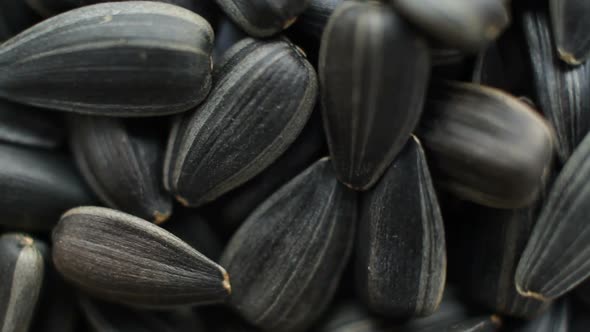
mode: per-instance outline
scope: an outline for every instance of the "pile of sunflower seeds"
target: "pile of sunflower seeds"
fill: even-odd
[[[427,332],[590,332],[590,60],[590,0],[179,0],[106,2],[102,0],[0,0],[0,332]]]

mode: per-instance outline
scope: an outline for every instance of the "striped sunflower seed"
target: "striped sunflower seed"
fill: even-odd
[[[554,134],[544,120],[527,105],[517,99],[499,90],[467,83],[442,82],[431,87],[418,136],[426,149],[434,179],[443,187],[462,198],[487,206],[501,208],[516,208],[529,205],[536,199],[549,172],[553,154]]]
[[[248,34],[254,37],[268,37],[278,33],[289,27],[306,8],[311,0],[275,0],[271,2],[264,0],[252,0],[248,1],[234,0],[215,0],[228,17],[229,17]]]
[[[170,135],[164,167],[165,186],[183,205],[198,206],[211,201],[251,179],[273,163],[294,141],[308,120],[316,102],[317,84],[315,71],[295,46],[285,39],[279,39],[263,41],[247,38],[230,48],[214,72],[214,87],[206,102],[193,112],[179,117]]]
[[[29,329],[39,297],[43,282],[45,265],[42,253],[47,250],[45,245],[24,234],[9,233],[0,236],[0,279],[0,332],[25,332]]]
[[[485,47],[490,41],[495,40],[510,23],[510,19],[507,6],[500,0],[486,0],[482,1],[460,0],[389,0],[390,4],[401,14],[411,22],[419,27],[441,43],[468,51],[476,51]]]
[[[516,271],[515,280],[517,289],[522,295],[542,300],[550,300],[561,296],[575,287],[590,276],[590,261],[586,256],[590,249],[590,226],[587,221],[590,211],[590,188],[587,184],[587,180],[590,175],[590,135],[587,135],[576,149],[557,177],[549,192],[547,199],[520,260]]]
[[[6,226],[17,229],[49,231],[56,223],[62,213],[73,207],[86,204],[91,204],[94,200],[75,168],[66,157],[55,152],[37,149],[36,150],[13,146],[0,144],[0,184],[2,188],[0,192],[0,210],[3,216],[0,220],[0,224]]]
[[[202,324],[190,308],[180,308],[170,311],[155,311],[139,310],[123,306],[92,300],[86,297],[80,296],[79,303],[83,314],[94,332],[197,332],[204,331]]]
[[[585,98],[590,92],[590,64],[586,64],[576,67],[571,67],[560,61],[553,47],[548,18],[543,11],[528,11],[523,14],[523,27],[530,55],[530,64],[532,69],[533,83],[537,102],[543,113],[556,131],[556,148],[557,154],[562,164],[566,162],[576,147],[590,130],[590,113],[586,111],[590,106],[590,98]]]
[[[211,54],[213,35],[210,25],[201,17],[180,7],[154,2],[131,1],[95,5],[73,10],[49,19],[21,33],[0,46],[0,96],[10,100],[51,109],[81,113],[114,116],[145,116],[177,113],[193,108],[204,99],[210,88]]]
[[[102,299],[141,307],[164,307],[194,304],[206,304],[223,302],[231,292],[229,277],[224,269],[170,233],[153,224],[139,218],[111,209],[96,207],[81,207],[70,210],[63,215],[52,234],[53,246],[53,261],[58,271],[68,280],[81,289]]]
[[[265,330],[287,332],[304,330],[317,320],[332,300],[351,251],[354,237],[356,198],[355,193],[347,189],[338,182],[327,158],[322,158],[276,192],[257,208],[232,237],[221,258],[221,263],[228,268],[234,289],[230,303],[247,321]]]
[[[364,195],[359,216],[360,220],[357,238],[356,261],[357,293],[367,304],[372,311],[383,315],[395,317],[427,316],[436,311],[441,300],[444,288],[446,275],[446,255],[443,222],[423,150],[417,139],[412,137],[375,187]]]
[[[353,189],[366,190],[375,184],[404,145],[415,127],[421,114],[425,92],[429,77],[430,60],[428,47],[419,35],[390,9],[386,5],[375,2],[345,1],[333,13],[324,31],[320,49],[319,72],[324,121],[331,157],[339,179]],[[396,86],[404,88],[391,89]]]
[[[172,212],[172,199],[164,189],[162,183],[163,146],[154,135],[147,130],[142,131],[133,130],[133,123],[126,123],[121,119],[79,115],[70,118],[70,145],[76,162],[80,171],[96,195],[108,206],[156,223],[161,223],[167,220]]]
[[[62,143],[64,136],[60,115],[54,114],[50,114],[42,110],[0,99],[0,141],[16,144],[42,148],[56,148]]]
[[[586,61],[590,55],[590,39],[587,34],[588,28],[586,25],[588,17],[590,16],[590,4],[588,1],[568,0],[550,0],[550,9],[552,29],[553,35],[555,39],[555,47],[561,59],[571,65],[578,65]]]

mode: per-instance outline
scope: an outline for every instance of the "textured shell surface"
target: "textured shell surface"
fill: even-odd
[[[207,100],[195,111],[178,118],[169,138],[164,167],[165,186],[185,205],[198,206],[210,201],[239,186],[260,173],[283,154],[297,137],[311,115],[317,96],[317,81],[315,72],[303,55],[287,39],[279,39],[263,41],[246,38],[229,49],[214,72],[214,86]]]
[[[42,253],[43,248],[33,238],[24,234],[8,233],[0,236],[0,332],[26,332],[31,324],[43,282],[45,265]]]
[[[586,112],[590,107],[590,99],[586,97],[590,92],[590,64],[585,64],[575,67],[570,66],[559,60],[558,56],[553,46],[553,41],[549,25],[549,21],[545,13],[541,11],[530,11],[523,14],[523,27],[530,56],[530,64],[532,71],[536,100],[541,110],[556,131],[556,151],[561,163],[565,163],[576,147],[590,130],[590,112]]]
[[[56,223],[60,215],[68,209],[81,205],[94,203],[94,199],[73,165],[64,155],[47,150],[23,148],[15,146],[0,144],[0,182],[2,189],[0,193],[0,208],[3,214],[0,224],[18,229],[33,230],[50,230]]]
[[[80,207],[68,211],[62,216],[52,235],[53,245],[52,256],[57,270],[69,281],[83,290],[105,300],[142,307],[170,307],[183,305],[219,303],[225,301],[231,292],[229,277],[224,269],[169,232],[145,220],[111,209],[96,207]]]
[[[153,2],[132,1],[93,5],[73,10],[46,20],[17,35],[0,46],[0,96],[18,102],[58,110],[112,116],[144,116],[177,113],[193,108],[204,99],[210,88],[211,54],[213,35],[212,27],[200,16],[177,6]]]
[[[251,0],[247,1],[239,0],[216,0],[216,3],[220,6],[227,16],[231,18],[234,22],[250,35],[254,37],[268,37],[278,33],[284,29],[288,28],[295,20],[308,6],[310,0]]]
[[[590,175],[590,135],[586,135],[562,169],[549,192],[547,199],[520,260],[516,271],[515,280],[518,291],[523,295],[543,300],[549,300],[559,297],[575,287],[590,276],[590,260],[586,257],[590,251],[590,225],[587,220],[590,213],[590,188],[587,184],[587,180]]]
[[[530,205],[537,198],[550,171],[553,154],[554,134],[544,119],[526,104],[514,97],[499,90],[469,83],[441,82],[430,90],[418,135],[426,150],[435,182],[462,198],[487,206],[501,208],[516,208]]]
[[[555,47],[561,59],[571,65],[578,65],[586,61],[590,55],[590,38],[587,33],[588,29],[588,15],[590,15],[590,2],[586,1],[572,0],[549,0],[553,35],[555,38]]]
[[[101,200],[110,207],[129,213],[144,219],[160,223],[168,219],[172,211],[172,199],[164,189],[162,183],[163,146],[156,137],[147,133],[136,134],[130,131],[125,122],[121,119],[81,115],[72,117],[70,125],[71,131],[70,144],[79,169],[87,182]]]
[[[233,291],[230,302],[233,307],[249,322],[265,330],[282,331],[303,331],[318,319],[333,298],[341,275],[351,253],[355,227],[356,195],[336,180],[328,158],[322,158],[272,195],[255,210],[233,236],[222,255],[221,262],[232,276]]]
[[[360,190],[365,190],[373,186],[408,140],[420,117],[430,72],[430,55],[425,41],[406,23],[384,4],[373,2],[345,1],[333,13],[323,33],[320,51],[319,72],[324,122],[331,157],[339,179],[349,187]]]
[[[476,51],[484,47],[491,41],[497,38],[510,23],[510,18],[507,6],[503,1],[495,0],[390,0],[391,5],[407,19],[441,42],[453,47],[460,48],[467,51]]]
[[[363,195],[357,239],[356,262],[357,292],[372,311],[388,316],[397,317],[426,316],[435,312],[442,298],[446,276],[446,254],[443,221],[423,150],[418,140],[413,136],[374,188]]]

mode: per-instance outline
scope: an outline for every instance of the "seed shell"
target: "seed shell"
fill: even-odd
[[[587,221],[590,211],[590,188],[587,184],[587,180],[590,175],[590,135],[587,135],[576,149],[557,177],[551,188],[544,206],[516,270],[515,280],[517,289],[522,295],[543,300],[548,300],[557,298],[574,288],[590,276],[590,260],[586,257],[590,249],[590,226]]]
[[[221,263],[228,268],[234,289],[231,298],[231,305],[246,320],[262,329],[287,332],[304,330],[317,320],[332,300],[351,251],[354,236],[356,199],[355,193],[347,189],[338,182],[327,158],[322,158],[276,192],[257,208],[232,237],[222,256]]]
[[[341,3],[345,0],[310,0],[308,7],[293,25],[292,29],[297,31],[319,42],[329,18],[340,3]]]
[[[164,167],[165,187],[174,194],[183,205],[198,206],[211,201],[251,179],[273,163],[294,141],[308,120],[316,102],[317,84],[315,71],[300,52],[286,38],[262,41],[246,38],[229,49],[214,73],[214,87],[206,102],[196,110],[179,118],[170,135]]]
[[[480,0],[476,1],[470,0],[389,0],[391,5],[408,20],[419,27],[432,37],[449,46],[473,52],[483,48],[491,41],[497,38],[510,23],[510,19],[507,6],[501,0]]]
[[[164,189],[162,183],[163,144],[159,141],[157,136],[147,130],[141,131],[133,130],[133,123],[126,123],[121,119],[81,115],[70,118],[71,122],[70,144],[78,167],[87,182],[101,201],[111,208],[120,210],[150,221],[161,223],[168,219],[172,212],[172,199]],[[136,127],[143,124],[139,123]]]
[[[345,1],[333,13],[324,31],[320,51],[319,72],[324,122],[330,153],[339,179],[348,186],[357,190],[366,190],[375,184],[408,140],[420,117],[429,76],[430,60],[428,47],[419,35],[387,6],[376,2]]]
[[[395,317],[427,316],[436,311],[441,300],[445,284],[446,270],[446,256],[443,221],[423,150],[418,140],[411,138],[381,179],[372,190],[364,194],[361,207],[359,229],[357,237],[356,262],[357,292],[372,311],[383,315]]]
[[[426,150],[435,182],[462,198],[487,206],[501,208],[517,208],[529,205],[536,199],[549,172],[552,160],[554,135],[552,130],[540,116],[526,104],[502,91],[469,83],[443,82],[431,87],[418,135]]]
[[[105,300],[142,307],[165,307],[195,304],[207,304],[223,302],[231,292],[229,277],[224,269],[170,233],[153,224],[139,218],[111,209],[96,207],[81,207],[70,210],[63,215],[53,233],[53,261],[58,271],[69,281],[86,292]]]
[[[26,332],[31,324],[35,308],[37,304],[42,286],[45,266],[42,253],[47,248],[41,248],[43,244],[24,234],[9,233],[0,236],[0,282],[0,331]]]
[[[552,30],[555,41],[555,46],[560,58],[567,63],[571,65],[578,65],[586,61],[590,55],[590,39],[587,32],[588,31],[587,20],[590,15],[590,4],[588,1],[568,0],[549,0],[550,8]]]
[[[260,38],[274,35],[289,27],[306,8],[311,0],[274,0],[270,2],[266,0],[251,0],[247,1],[235,0],[216,0],[216,2],[226,14],[229,17],[246,32],[251,36]]]
[[[530,63],[532,70],[536,101],[543,113],[556,131],[556,148],[557,154],[562,164],[566,162],[576,147],[590,130],[590,106],[590,99],[585,97],[590,94],[590,64],[586,64],[576,67],[572,67],[560,61],[553,47],[548,17],[541,11],[528,11],[523,14],[523,26],[530,55]]]
[[[64,138],[63,129],[64,125],[59,114],[51,114],[46,111],[0,99],[0,141],[16,144],[42,148],[56,148],[61,144]]]
[[[542,315],[528,322],[522,323],[506,331],[513,332],[573,332],[570,327],[570,304],[565,300],[560,300],[551,305],[551,307]]]
[[[148,116],[176,113],[191,109],[204,99],[210,88],[211,53],[213,37],[211,26],[201,16],[176,6],[154,2],[131,1],[93,5],[73,10],[49,19],[23,32],[0,46],[0,96],[21,103],[58,110],[107,116]]]
[[[50,230],[57,222],[60,215],[68,209],[76,206],[93,203],[94,199],[75,168],[65,156],[55,152],[38,149],[31,149],[20,147],[0,144],[0,193],[0,209],[2,213],[0,224],[11,228],[29,230]]]

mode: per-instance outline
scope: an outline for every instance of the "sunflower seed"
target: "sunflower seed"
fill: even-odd
[[[35,150],[0,144],[0,182],[2,189],[0,193],[0,209],[2,213],[0,224],[18,229],[35,230],[50,230],[55,224],[64,211],[75,206],[92,203],[94,200],[73,166],[63,155],[43,150]]]
[[[64,136],[60,115],[58,114],[50,114],[42,110],[3,100],[0,99],[0,141],[28,146],[44,148],[55,148],[59,146],[63,140]]]
[[[310,38],[312,38],[319,43],[325,27],[329,18],[339,4],[345,0],[310,0],[308,7],[293,25],[292,29],[301,33]]]
[[[91,114],[115,116],[145,116],[178,113],[192,108],[201,102],[209,91],[213,32],[209,24],[201,17],[180,7],[154,2],[132,1],[94,5],[73,10],[47,20],[25,31],[0,46],[0,96],[22,103],[59,110]]]
[[[375,184],[407,141],[421,114],[424,96],[429,76],[430,57],[427,45],[407,24],[385,5],[374,2],[345,1],[333,13],[324,31],[320,53],[319,71],[325,129],[332,159],[339,179],[349,187],[360,190],[366,190]],[[391,89],[394,85],[404,89]]]
[[[586,25],[587,19],[590,15],[590,3],[586,1],[570,0],[550,0],[550,10],[553,35],[555,39],[555,46],[560,58],[567,63],[573,65],[578,65],[586,61],[590,55],[590,39],[587,34],[588,28]]]
[[[323,131],[319,112],[316,108],[307,124],[288,150],[266,169],[243,185],[222,196],[204,208],[219,222],[223,224],[224,228],[228,233],[232,234],[256,207],[282,186],[320,158],[326,155],[325,137]]]
[[[569,324],[570,315],[569,304],[567,301],[561,300],[551,305],[550,309],[542,315],[532,320],[518,325],[511,329],[506,330],[510,332],[566,332],[570,331]]]
[[[468,51],[476,51],[482,48],[491,41],[497,38],[510,23],[510,19],[507,6],[501,0],[486,0],[482,1],[460,0],[389,0],[392,6],[401,14],[426,32],[431,36],[447,46],[459,48]]]
[[[395,317],[426,316],[435,312],[442,298],[446,274],[446,257],[443,222],[423,150],[418,140],[413,137],[408,142],[381,179],[371,191],[367,192],[363,198],[357,239],[356,260],[357,292],[372,311],[385,315]]]
[[[100,298],[111,301],[144,307],[165,307],[179,305],[215,303],[224,301],[230,293],[229,277],[224,269],[173,235],[157,226],[139,218],[111,209],[96,207],[81,207],[70,210],[64,214],[53,232],[53,261],[58,271],[68,280],[85,291]]]
[[[464,208],[465,213],[464,220],[458,223],[462,236],[452,243],[462,247],[461,256],[451,256],[451,260],[457,262],[456,266],[462,270],[458,273],[461,277],[459,282],[468,297],[489,309],[504,315],[532,319],[548,307],[545,302],[521,296],[516,290],[514,282],[514,276],[518,262],[532,231],[537,215],[532,207],[519,209],[494,209],[472,204]]]
[[[169,218],[172,211],[172,199],[164,190],[161,179],[163,156],[163,147],[155,136],[146,130],[138,132],[131,129],[133,124],[126,124],[122,119],[80,115],[71,117],[71,131],[70,144],[79,169],[86,180],[97,196],[108,206],[160,224]]]
[[[315,321],[326,308],[334,295],[342,272],[351,252],[355,225],[355,193],[348,190],[338,182],[327,158],[323,158],[281,188],[257,208],[232,237],[222,256],[221,262],[228,268],[234,288],[231,299],[232,306],[249,322],[266,330],[273,330],[286,332],[303,330]]]
[[[265,0],[251,0],[246,2],[239,0],[216,0],[216,2],[226,14],[229,17],[248,34],[254,37],[268,37],[278,33],[284,29],[288,28],[305,9],[311,0],[283,0],[270,2]]]
[[[530,54],[530,63],[532,70],[533,80],[537,103],[545,116],[555,129],[556,135],[556,150],[561,163],[565,163],[575,148],[590,130],[590,113],[586,111],[590,106],[590,99],[585,97],[590,94],[590,65],[584,65],[576,67],[571,67],[560,61],[553,47],[551,34],[547,17],[542,11],[528,11],[523,14],[523,25]]]
[[[587,222],[587,218],[590,213],[590,188],[587,184],[587,179],[590,175],[590,135],[587,135],[576,149],[557,177],[549,193],[548,197],[518,265],[515,278],[517,289],[522,295],[544,300],[557,298],[575,287],[590,276],[590,261],[586,256],[590,248],[590,226]]]
[[[0,236],[0,276],[0,332],[27,332],[31,323],[34,311],[37,304],[43,281],[44,271],[44,263],[41,251],[47,251],[43,244],[26,235],[10,233]]]
[[[214,46],[213,51],[213,61],[216,66],[223,57],[223,54],[234,45],[241,40],[248,36],[234,24],[231,20],[225,18],[220,21],[215,32],[216,33]]]
[[[173,311],[144,311],[130,308],[123,306],[91,300],[86,297],[80,297],[79,303],[83,313],[92,328],[95,332],[192,332],[205,331],[190,308],[180,308]]]
[[[549,172],[552,159],[554,134],[543,119],[525,104],[513,97],[498,90],[467,83],[445,82],[431,87],[418,136],[426,150],[435,181],[448,190],[461,197],[490,207],[507,208],[516,208],[529,205],[536,199]]]
[[[314,70],[295,46],[285,39],[262,41],[247,38],[236,44],[228,51],[214,73],[214,87],[206,102],[197,110],[178,119],[169,139],[164,168],[165,185],[183,205],[198,206],[211,201],[244,183],[265,169],[279,157],[297,137],[307,121],[316,102],[317,84]]]
[[[207,221],[196,212],[191,209],[186,209],[175,213],[171,220],[162,227],[185,242],[195,249],[214,261],[218,261],[223,249],[223,245],[221,240],[209,225]]]

